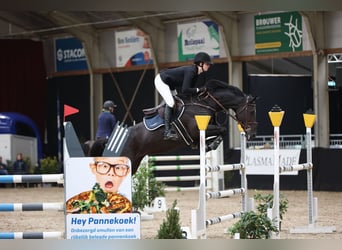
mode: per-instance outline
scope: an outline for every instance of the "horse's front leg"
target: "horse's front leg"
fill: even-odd
[[[223,140],[223,136],[226,131],[226,128],[221,126],[215,125],[209,125],[207,129],[206,136],[206,138],[209,138],[206,143],[207,145],[207,151],[214,150],[216,150],[219,145]]]
[[[222,126],[214,125],[209,124],[206,131],[206,137],[219,136],[223,136],[225,133],[226,132],[226,128]]]

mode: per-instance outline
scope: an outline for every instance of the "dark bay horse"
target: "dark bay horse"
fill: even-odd
[[[213,117],[219,112],[223,112],[228,116],[230,116],[239,123],[244,130],[248,139],[253,138],[256,134],[257,125],[256,118],[256,107],[255,98],[242,92],[239,88],[217,80],[210,80],[205,84],[206,91],[195,96],[182,98],[183,102],[181,105],[182,112],[179,119],[184,126],[188,134],[193,140],[193,144],[198,144],[199,136],[199,131],[194,116],[197,115],[209,115]],[[120,155],[126,156],[132,160],[132,174],[135,173],[141,161],[145,155],[152,155],[167,152],[188,146],[180,135],[177,141],[168,140],[163,140],[164,126],[152,131],[146,128],[143,121],[133,126],[129,127],[129,135]],[[206,131],[206,137],[220,138],[225,133],[226,128],[218,125],[211,119]],[[105,140],[94,142],[89,150],[88,156],[101,156],[106,144]],[[163,111],[163,104],[156,108],[161,115]],[[235,115],[229,114],[230,109],[234,111]]]

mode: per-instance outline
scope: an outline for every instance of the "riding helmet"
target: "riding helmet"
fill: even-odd
[[[209,55],[210,54],[208,54],[204,52],[200,52],[196,54],[194,58],[194,63],[198,65],[198,64],[202,62],[205,63],[212,64],[211,59]]]
[[[104,109],[109,110],[110,107],[115,108],[113,107],[117,107],[116,103],[115,105],[113,101],[109,100],[108,100],[104,102],[103,107]]]

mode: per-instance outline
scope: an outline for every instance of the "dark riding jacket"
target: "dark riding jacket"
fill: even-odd
[[[173,90],[180,88],[181,93],[187,95],[193,94],[197,93],[196,84],[198,76],[198,69],[196,65],[193,65],[189,66],[182,66],[180,67],[167,69],[160,72],[160,76],[164,83],[168,85],[172,91]]]
[[[116,123],[116,118],[114,114],[109,111],[105,110],[99,115],[98,120],[98,126],[96,134],[96,139],[99,139],[104,138],[108,139],[110,136],[111,135]]]

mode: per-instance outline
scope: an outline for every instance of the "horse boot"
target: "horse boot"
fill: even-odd
[[[171,128],[171,123],[170,125],[171,120],[171,116],[172,114],[173,108],[172,108],[167,105],[165,105],[164,118],[165,123],[164,140],[178,140],[179,137],[178,136],[176,132]]]

